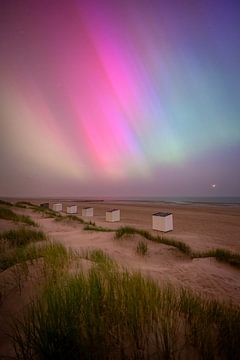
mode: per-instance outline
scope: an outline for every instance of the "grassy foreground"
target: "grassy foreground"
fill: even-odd
[[[169,286],[158,287],[153,281],[145,278],[138,273],[129,272],[121,268],[106,254],[100,250],[86,253],[85,257],[94,263],[89,271],[67,272],[73,258],[73,254],[60,245],[56,244],[45,250],[44,261],[48,264],[45,268],[46,282],[43,290],[37,299],[28,306],[21,320],[15,320],[13,339],[17,359],[182,359],[239,359],[240,353],[240,308],[222,304],[202,298],[184,289],[177,290]],[[79,261],[80,257],[75,256]]]

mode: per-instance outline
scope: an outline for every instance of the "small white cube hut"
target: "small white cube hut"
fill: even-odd
[[[54,204],[53,205],[53,210],[56,211],[62,211],[62,204],[60,203],[56,203]]]
[[[110,209],[112,210],[107,210],[106,213],[106,221],[109,222],[115,222],[120,221],[120,209]]]
[[[173,218],[172,213],[163,212],[159,212],[152,215],[152,227],[155,231],[156,230],[164,232],[172,231],[173,229]]]
[[[71,205],[73,206],[68,206],[67,209],[67,214],[76,214],[77,212],[77,205]]]
[[[82,209],[82,216],[91,217],[93,217],[93,208],[91,207],[86,207]]]

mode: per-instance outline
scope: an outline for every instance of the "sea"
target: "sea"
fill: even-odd
[[[126,201],[147,202],[162,202],[178,204],[210,204],[215,205],[213,204],[224,205],[232,205],[240,206],[240,197],[231,197],[233,196],[225,197],[199,197],[179,196],[175,196],[177,197],[171,196],[153,196],[149,197],[128,197],[117,199],[118,198],[109,197],[103,200],[110,201],[118,201]]]
[[[57,201],[72,202],[80,201],[89,202],[115,202],[113,201],[120,202],[154,202],[159,203],[159,202],[176,204],[193,205],[193,204],[200,205],[205,205],[209,204],[210,205],[235,206],[240,206],[240,196],[224,196],[218,197],[208,196],[202,197],[180,196],[118,196],[120,197],[112,196],[94,196],[72,197],[65,196],[59,197],[52,197],[50,196],[45,198],[46,199]],[[37,199],[39,198],[28,198],[31,200]]]

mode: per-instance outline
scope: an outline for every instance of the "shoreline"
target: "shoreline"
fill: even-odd
[[[155,204],[155,205],[159,204],[159,206],[163,205],[167,205],[200,206],[213,206],[234,207],[240,207],[240,198],[236,196],[236,201],[232,202],[210,201],[205,201],[183,200],[174,200],[167,199],[169,200],[155,199],[157,200],[151,199],[136,199],[126,198],[122,199],[116,198],[89,198],[53,197],[30,197],[26,198],[20,197],[1,197],[0,199],[8,201],[15,203],[21,201],[30,201],[41,202],[45,201],[54,202],[80,203],[78,202],[89,203],[116,203],[135,204],[133,203],[140,204]],[[214,199],[221,199],[219,198],[211,198]],[[229,197],[225,197],[226,199]],[[224,197],[221,198],[224,199]]]

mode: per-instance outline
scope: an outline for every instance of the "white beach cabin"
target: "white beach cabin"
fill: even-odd
[[[82,209],[82,216],[91,217],[93,217],[93,208],[91,207],[86,207]]]
[[[54,206],[52,207],[54,211],[58,211],[58,212],[62,211],[62,204],[60,203],[56,203],[52,205]]]
[[[164,232],[172,231],[173,229],[173,218],[172,213],[163,212],[159,212],[152,215],[152,227],[155,231],[156,230]]]
[[[115,222],[120,221],[120,209],[110,209],[112,210],[107,210],[106,213],[106,221],[109,222]]]
[[[71,205],[73,206],[68,206],[67,209],[67,214],[76,214],[77,212],[77,205]]]

